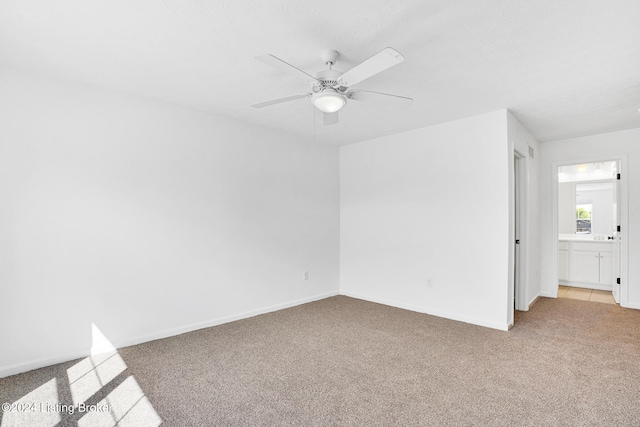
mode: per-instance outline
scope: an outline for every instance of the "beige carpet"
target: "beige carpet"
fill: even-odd
[[[110,403],[108,414],[61,413],[58,425],[156,425],[160,418],[168,426],[299,426],[516,425],[547,426],[570,425],[625,426],[640,425],[640,311],[592,302],[564,299],[542,299],[527,313],[518,313],[516,326],[507,333],[339,296],[281,311],[119,350],[110,360],[93,360],[97,371],[111,363],[112,367],[99,373],[99,390],[81,391],[78,385],[92,374],[85,366],[86,361],[73,361],[0,380],[0,402],[13,402],[55,381],[58,403],[72,405],[74,395],[89,404]],[[3,414],[2,427],[28,421],[13,414]],[[124,396],[123,389],[130,391],[129,403]]]

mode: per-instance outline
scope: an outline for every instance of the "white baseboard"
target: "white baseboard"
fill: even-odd
[[[640,309],[640,305],[636,304],[626,304],[624,305],[620,304],[621,307],[626,308],[636,309]]]
[[[588,283],[576,282],[567,281],[563,280],[559,280],[559,283],[564,286],[574,287],[579,288],[591,289],[607,291],[612,291],[613,286],[612,285]]]
[[[542,296],[542,295],[543,294],[539,293],[531,299],[528,303],[527,306],[527,310],[524,311],[528,311],[535,303],[537,303]]]
[[[200,329],[211,327],[284,309],[338,295],[338,291],[330,292],[266,307],[254,310],[243,312],[230,316],[212,319],[207,321],[191,324],[117,341],[112,343],[116,348],[120,348],[169,337]],[[91,347],[85,348],[27,361],[0,367],[0,378],[25,372],[32,370],[89,356],[91,353]]]
[[[118,348],[134,345],[146,342],[169,337],[197,330],[215,326],[276,311],[338,295],[338,290],[326,293],[317,295],[297,300],[270,306],[233,315],[179,327],[141,336],[115,343],[113,344]]]
[[[422,307],[401,303],[394,301],[373,297],[347,291],[341,291],[340,294],[354,298],[390,306],[407,310],[463,322],[475,325],[508,332],[509,326],[506,322],[503,324],[498,322],[494,322],[467,316],[463,316],[443,311],[430,309],[426,309]]]
[[[90,346],[85,349],[79,349],[55,355],[31,360],[26,362],[22,362],[0,367],[0,378],[2,378],[36,369],[47,366],[49,366],[81,358],[87,357],[90,353]]]

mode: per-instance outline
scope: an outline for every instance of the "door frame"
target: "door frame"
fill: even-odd
[[[551,170],[552,176],[552,202],[553,218],[552,216],[553,250],[554,256],[552,262],[552,269],[555,286],[551,295],[557,299],[558,287],[558,209],[558,171],[559,167],[571,165],[614,161],[618,162],[619,169],[618,173],[621,174],[618,208],[620,211],[620,224],[621,228],[620,237],[620,276],[621,280],[620,291],[620,306],[625,307],[629,307],[628,302],[629,288],[628,273],[629,224],[628,169],[628,156],[625,154],[622,155],[586,158],[553,162]]]
[[[519,271],[516,270],[517,279],[514,284],[515,298],[515,310],[524,311],[528,310],[527,292],[528,286],[527,280],[528,274],[527,268],[528,250],[530,246],[530,240],[528,222],[528,187],[527,182],[529,162],[528,154],[521,153],[517,150],[514,150],[514,159],[517,163],[517,175],[514,182],[515,190],[518,194],[514,199],[514,203],[518,204],[517,208],[518,215],[514,217],[514,226],[518,231],[518,236],[516,236],[514,228],[514,239],[519,238],[521,242],[518,249],[519,259],[514,259],[514,266],[519,266]]]
[[[509,277],[508,300],[508,323],[511,327],[514,323],[514,310],[527,311],[529,307],[527,299],[528,291],[528,253],[530,245],[530,231],[528,226],[529,190],[528,180],[529,172],[529,153],[522,153],[513,146],[512,157],[510,163],[510,193],[509,216],[510,220],[509,235]],[[516,229],[519,230],[519,236],[520,242],[518,251],[515,250]]]

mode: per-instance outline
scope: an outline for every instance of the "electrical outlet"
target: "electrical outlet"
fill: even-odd
[[[433,286],[432,281],[431,279],[427,279],[427,287],[432,288]]]
[[[303,280],[308,281],[310,276],[309,277],[309,273],[307,270],[305,273],[304,271]]]

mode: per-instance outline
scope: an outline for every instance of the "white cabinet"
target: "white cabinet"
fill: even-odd
[[[558,273],[559,279],[568,285],[573,286],[607,290],[611,289],[613,277],[612,250],[610,243],[600,242],[559,242],[558,259]]]
[[[594,283],[600,283],[600,253],[596,251],[583,251],[573,250],[573,274],[571,277],[571,281]]]
[[[600,279],[599,283],[604,284],[612,284],[614,279],[613,278],[613,252],[600,252]]]
[[[558,253],[558,274],[559,280],[567,281],[570,280],[570,247],[569,242],[559,242]]]

